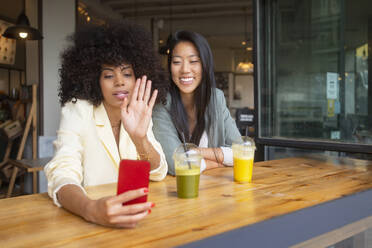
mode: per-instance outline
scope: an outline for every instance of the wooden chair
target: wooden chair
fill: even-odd
[[[19,121],[13,121],[9,120],[4,123],[0,125],[0,127],[2,138],[6,138],[7,142],[7,144],[2,162],[0,162],[0,168],[6,179],[10,179],[11,173],[12,166],[8,163],[13,145],[15,139],[22,135],[23,131],[23,130]],[[2,184],[2,180],[0,178],[0,185]]]
[[[37,117],[36,113],[37,109],[37,85],[33,83],[32,88],[32,102],[29,114],[28,115],[26,123],[19,148],[17,153],[16,160],[11,161],[9,160],[11,165],[13,165],[13,169],[9,184],[8,191],[6,196],[7,198],[11,196],[14,188],[16,177],[20,169],[26,169],[26,172],[34,172],[26,164],[19,162],[22,158],[23,153],[26,140],[29,133],[31,127],[32,129],[32,159],[35,160],[37,159]],[[37,173],[40,169],[35,172]]]
[[[13,172],[14,174],[14,169],[17,168],[23,170],[28,173],[32,173],[33,175],[33,194],[39,193],[38,192],[38,178],[37,176],[39,171],[42,171],[44,167],[52,158],[50,157],[45,157],[47,158],[32,159],[28,159],[14,160],[10,159],[8,163],[14,166]],[[10,197],[12,193],[14,186],[14,182],[12,186],[10,184],[8,190],[11,190],[10,192],[8,191],[9,196],[6,197]]]

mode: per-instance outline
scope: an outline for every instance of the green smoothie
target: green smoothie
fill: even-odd
[[[176,167],[177,192],[178,197],[181,198],[194,198],[198,196],[199,182],[200,174],[200,170],[199,166],[194,166],[192,165],[190,170],[188,166]]]

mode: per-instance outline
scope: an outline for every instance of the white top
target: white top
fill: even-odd
[[[220,147],[222,150],[224,157],[223,164],[227,166],[233,166],[233,156],[232,149],[229,147]],[[199,147],[204,148],[208,148],[208,137],[206,131],[204,131],[201,138],[199,143]],[[203,159],[202,158],[201,167],[201,171],[204,171],[206,168],[205,160]]]

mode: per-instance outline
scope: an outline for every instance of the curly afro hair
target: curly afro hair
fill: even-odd
[[[69,101],[75,101],[78,99],[87,100],[97,107],[102,102],[103,98],[99,82],[101,71],[101,66],[105,64],[114,66],[118,66],[124,63],[132,65],[136,78],[146,75],[152,82],[152,90],[158,89],[157,102],[165,102],[166,95],[169,85],[169,80],[167,75],[161,66],[159,56],[153,51],[151,35],[143,27],[135,24],[124,21],[112,22],[103,26],[93,26],[87,27],[74,33],[69,39],[72,43],[61,55],[62,64],[59,71],[60,79],[59,97],[62,106]]]

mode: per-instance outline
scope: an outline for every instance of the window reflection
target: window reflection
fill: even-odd
[[[301,0],[295,1],[279,0],[270,2],[272,10],[271,15],[267,15],[266,21],[272,28],[268,31],[265,44],[266,51],[266,80],[261,90],[263,110],[260,114],[262,119],[261,136],[265,138],[276,138],[303,139],[317,141],[327,141],[360,144],[372,144],[372,127],[371,123],[372,109],[372,103],[371,76],[368,72],[372,69],[369,53],[372,43],[372,22],[370,17],[372,13],[372,1],[364,1],[357,2],[350,0]]]

